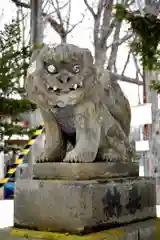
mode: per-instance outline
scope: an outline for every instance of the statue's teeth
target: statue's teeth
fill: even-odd
[[[81,88],[83,86],[83,82],[81,80],[80,84]]]
[[[51,88],[50,87],[47,83],[46,86],[47,84],[47,89]]]
[[[74,84],[74,89],[77,89],[78,85],[76,84]]]

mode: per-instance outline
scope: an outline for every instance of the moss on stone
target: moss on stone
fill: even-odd
[[[12,229],[11,235],[14,236],[21,237],[25,237],[28,239],[32,240],[32,238],[36,239],[54,240],[110,240],[114,239],[115,240],[119,240],[124,239],[124,237],[126,234],[126,232],[122,229],[107,230],[97,233],[93,233],[86,235],[81,236],[75,235],[64,234],[60,233],[52,232],[47,232],[35,231],[23,229]]]

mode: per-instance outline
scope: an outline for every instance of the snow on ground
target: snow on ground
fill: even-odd
[[[13,226],[13,222],[14,206],[14,201],[12,200],[0,200],[0,228],[11,227]]]

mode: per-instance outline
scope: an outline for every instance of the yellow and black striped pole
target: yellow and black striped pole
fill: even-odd
[[[16,171],[17,167],[22,163],[25,156],[30,152],[31,148],[31,146],[35,143],[36,139],[42,132],[44,127],[44,123],[42,122],[37,128],[31,139],[30,139],[19,156],[16,160],[14,165],[12,165],[12,168],[10,168],[5,176],[1,181],[0,179],[0,188],[4,186],[5,182],[6,184],[12,176]]]

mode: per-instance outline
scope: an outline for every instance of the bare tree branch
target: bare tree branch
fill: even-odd
[[[61,10],[65,8],[65,6],[66,8],[68,4],[68,0],[67,2],[60,6],[59,5],[59,10]],[[55,10],[51,12],[47,15],[51,15],[56,12]],[[48,0],[46,0],[46,6],[48,2]],[[48,8],[50,8],[50,5],[48,3]],[[49,11],[44,11],[47,12]],[[53,0],[50,0],[51,1]],[[44,10],[44,7],[43,8]]]
[[[127,41],[128,40],[132,37],[133,37],[133,33],[129,33],[127,34],[121,39],[120,39],[118,44],[120,45]]]
[[[22,7],[30,9],[30,4],[28,4],[19,0],[12,0],[13,4],[14,2],[17,7]]]
[[[83,22],[85,16],[84,15],[83,13],[82,18],[79,22],[78,22],[72,26],[71,27],[67,32],[67,34],[73,31],[75,27],[76,27],[81,23]]]
[[[94,37],[94,41],[95,47],[99,47],[96,45],[100,45],[101,44],[99,40],[101,39],[99,39],[100,27],[100,23],[101,15],[103,8],[103,4],[104,0],[99,0],[97,7],[97,12],[94,18],[94,31],[93,33]]]
[[[93,36],[94,40],[94,44],[96,47],[98,43],[99,45],[99,35],[98,37],[99,33],[100,19],[101,18],[96,19],[98,18],[94,18],[94,25]]]
[[[128,40],[133,36],[133,33],[128,34],[128,32],[123,38],[115,40],[109,45],[106,47],[107,49],[111,47],[113,46],[111,45],[117,45],[118,43],[118,46],[122,44]]]
[[[94,19],[94,26],[93,35],[94,39],[95,57],[95,61],[97,65],[104,65],[106,58],[106,42],[112,31],[114,27],[114,21],[111,21],[112,14],[113,0],[100,0],[98,1],[97,10],[97,14],[95,14]]]
[[[132,34],[127,34],[122,38],[120,39],[119,37],[122,24],[113,17],[113,8],[114,0],[99,0],[97,6],[97,13],[92,14],[94,22],[93,36],[94,40],[95,56],[95,60],[96,64],[100,65],[104,65],[106,61],[106,53],[108,48],[111,47],[111,54],[110,56],[108,66],[110,70],[115,64],[117,54],[119,45],[128,40],[132,37]],[[114,37],[114,41],[110,45],[106,47],[106,43],[109,37],[112,33],[114,29],[115,27]],[[127,5],[129,4],[129,0],[122,0],[123,4]],[[90,8],[88,8],[91,12],[91,6],[89,6]],[[86,0],[84,0],[85,4],[86,2],[88,3]]]
[[[57,23],[57,21],[53,19],[54,18],[45,13],[42,13],[43,17],[45,17],[45,20],[48,21],[53,28],[61,37],[61,38],[65,38],[66,36],[66,32],[64,28],[61,24]]]
[[[111,80],[115,81],[119,80],[125,82],[131,83],[134,84],[143,85],[143,82],[136,79],[125,76],[120,75],[112,72],[110,72],[111,78]]]
[[[59,21],[59,23],[50,15],[45,12],[42,12],[42,15],[47,22],[50,23],[51,27],[60,35],[61,39],[62,42],[66,42],[67,35],[78,25],[83,21],[84,17],[84,14],[81,20],[69,28],[69,21],[70,15],[67,19],[67,25],[65,30],[64,23],[65,22],[62,18],[60,10],[68,5],[69,5],[69,10],[70,12],[71,8],[70,4],[71,0],[68,0],[67,3],[63,4],[63,6],[60,6],[58,0],[54,0],[56,1],[56,7],[53,0],[50,0],[52,5],[54,8],[57,15],[57,17]],[[23,7],[29,9],[31,8],[30,4],[25,3],[19,0],[10,0],[18,7]],[[68,14],[69,16],[69,11]]]
[[[115,62],[113,68],[114,66],[114,72],[117,73],[116,63]]]
[[[84,0],[84,2],[94,19],[94,34],[95,34],[94,38],[95,50],[97,46],[97,56],[100,57],[102,56],[102,61],[100,62],[104,63],[106,59],[106,50],[110,47],[112,46],[112,55],[109,61],[111,62],[109,65],[114,66],[114,70],[116,70],[116,67],[115,62],[118,49],[118,46],[124,42],[131,38],[132,34],[128,34],[126,35],[121,39],[119,39],[119,37],[120,29],[121,25],[118,25],[115,19],[110,19],[112,18],[112,14],[113,0],[99,0],[98,3],[97,8],[97,12],[95,13],[92,7],[88,4],[88,0]],[[44,12],[42,12],[43,17],[49,22],[54,29],[61,37],[65,36],[73,30],[77,25],[83,21],[83,19],[69,28],[70,22],[70,16],[67,17],[66,22],[67,27],[65,29],[64,24],[65,21],[62,18],[60,10],[63,8],[59,5],[59,0],[55,0],[56,2],[56,6],[55,11],[57,15],[59,22],[59,23],[51,16]],[[118,75],[117,73],[110,72],[112,80],[118,80],[130,83],[136,84],[143,85],[143,82],[139,81],[137,81],[137,79],[127,77],[122,75]],[[23,7],[29,9],[30,9],[30,4],[19,0],[12,0],[12,2],[16,4],[17,7]],[[115,26],[115,38],[111,45],[106,47],[106,42],[108,38],[111,34],[114,28]],[[65,5],[66,7],[68,3],[68,15],[70,15],[71,9],[71,0],[68,0],[67,4]],[[99,44],[101,43],[102,45]]]
[[[101,36],[101,41],[102,45],[106,44],[107,39],[108,39],[112,32],[114,28],[115,26],[116,28],[116,23],[117,23],[116,19],[113,19],[108,27],[104,26],[106,27],[102,27],[106,30],[104,32],[106,33],[102,33],[105,35],[102,37]]]
[[[0,21],[3,19],[4,15],[4,9],[2,9],[0,15]]]
[[[119,39],[120,31],[122,24],[123,23],[119,21],[116,26],[115,32],[114,35],[114,42],[118,42],[117,43],[113,43],[111,49],[110,58],[109,56],[108,64],[107,68],[110,70],[112,70],[112,67],[116,62],[117,55],[119,44],[118,45]]]
[[[113,0],[99,0],[99,2],[97,8],[98,8],[97,13],[95,16],[94,21],[94,43],[96,47],[97,45],[97,44],[102,48],[104,48],[106,41],[110,35],[112,31],[114,26],[115,26],[115,21],[113,20],[110,25],[110,23],[112,10],[113,2]],[[102,17],[102,23],[101,25],[100,21]]]
[[[55,7],[54,0],[51,0],[51,3],[52,5],[55,10],[55,12],[60,23],[60,25],[64,26],[63,25],[62,16],[61,15],[60,8],[58,0],[55,0],[57,7],[56,5]]]
[[[96,15],[92,7],[89,5],[87,0],[84,0],[84,2],[87,8],[90,12],[95,20],[96,16]]]
[[[96,45],[99,44],[99,40],[100,24],[101,15],[104,5],[103,7],[104,0],[99,0],[98,4],[97,5],[97,13],[94,12],[93,7],[92,9],[90,5],[89,5],[87,0],[84,0],[84,2],[88,10],[89,10],[93,17],[94,21],[94,33],[93,31],[94,45],[98,46]]]
[[[118,22],[120,23],[116,26],[114,37],[114,41],[108,46],[107,45],[107,50],[110,46],[111,48],[111,50],[110,57],[109,57],[107,69],[112,70],[112,66],[113,68],[115,64],[116,66],[116,60],[119,46],[128,40],[134,35],[130,34],[126,34],[122,39],[119,39],[120,30],[121,28],[122,22]],[[126,62],[126,66],[127,68],[127,64]],[[125,72],[125,69],[124,70]]]
[[[121,75],[124,75],[124,73],[129,62],[131,55],[131,50],[130,50],[127,57],[126,62],[125,61],[124,67],[122,71]]]
[[[55,21],[52,20],[52,21],[49,21],[51,25],[55,30],[57,29],[60,30],[59,31],[57,31],[55,32],[58,32],[59,34],[59,32],[60,31],[61,34],[60,34],[61,38],[62,43],[63,42],[66,42],[66,38],[67,34],[66,29],[65,31],[64,26],[60,10],[60,8],[58,0],[55,0],[56,3],[56,7],[54,1],[54,0],[51,0],[51,3],[53,7],[55,10],[55,12],[60,23],[58,28],[57,27],[58,25],[57,26],[57,21],[53,20]],[[50,18],[48,18],[48,20],[50,19],[51,20],[51,15]]]
[[[48,0],[44,1],[43,2],[42,7],[42,11],[45,9],[48,4]],[[48,7],[49,7],[49,6],[48,5]]]
[[[141,77],[143,80],[143,73],[142,75],[141,70],[138,64],[138,61],[134,53],[132,51],[132,54],[135,66],[138,73]]]
[[[66,23],[66,29],[69,34],[69,29],[71,14],[71,0],[69,0],[68,5],[68,11]],[[73,30],[72,28],[71,32]]]
[[[97,16],[101,15],[102,11],[104,7],[104,0],[99,0],[97,8],[97,15],[96,13]]]
[[[113,29],[111,25],[110,24],[111,17],[113,4],[113,0],[105,0],[105,4],[103,5],[104,9],[102,24],[100,32],[101,32],[100,41],[101,46],[103,47],[106,43],[106,41],[108,37],[109,29],[113,30],[111,29]]]

